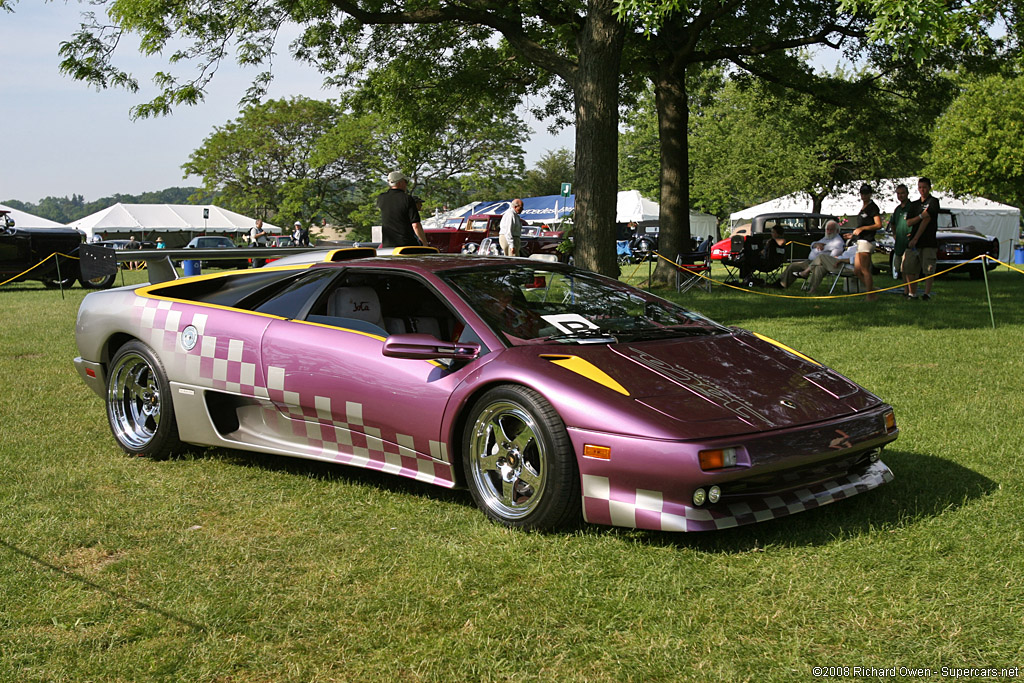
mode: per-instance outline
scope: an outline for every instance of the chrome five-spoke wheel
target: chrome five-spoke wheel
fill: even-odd
[[[161,457],[167,455],[179,443],[169,392],[169,385],[161,367],[150,349],[137,340],[124,345],[115,357],[108,375],[107,392],[108,417],[112,432],[123,449],[131,453]]]
[[[510,526],[537,528],[552,528],[566,524],[578,516],[581,506],[578,490],[578,473],[565,428],[555,411],[535,392],[517,385],[509,385],[490,390],[476,404],[468,424],[463,453],[469,487],[477,503],[490,518]]]

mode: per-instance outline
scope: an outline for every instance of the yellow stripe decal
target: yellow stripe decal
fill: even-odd
[[[626,389],[598,367],[586,360],[576,356],[566,355],[542,355],[542,357],[561,367],[567,369],[626,396],[630,395]]]
[[[754,336],[764,341],[774,345],[798,357],[816,365],[822,366],[821,364],[813,359],[775,340],[760,334],[753,332]]]

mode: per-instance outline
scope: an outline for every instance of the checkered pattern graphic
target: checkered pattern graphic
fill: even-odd
[[[773,495],[747,501],[715,506],[696,507],[685,501],[667,500],[664,492],[654,490],[613,488],[608,476],[582,475],[584,516],[588,522],[607,525],[666,531],[702,531],[722,529],[774,519],[818,507],[865,492],[894,479],[891,470],[878,460],[861,474],[841,477],[779,495]]]
[[[205,312],[193,306],[133,296],[131,317],[140,338],[157,351],[172,378],[223,391],[253,398],[262,409],[264,423],[270,435],[285,436],[289,447],[298,454],[391,473],[446,487],[455,485],[446,443],[430,440],[420,451],[414,436],[398,433],[383,434],[381,428],[365,422],[362,403],[346,401],[341,420],[334,412],[330,397],[312,395],[307,401],[301,386],[286,386],[286,368],[270,366],[265,379],[260,367],[258,348],[269,319],[229,312]],[[195,347],[188,351],[181,345],[181,331],[191,324],[197,329],[198,337]],[[235,320],[211,326],[210,315],[237,316]],[[214,334],[218,332],[230,330],[230,335]]]

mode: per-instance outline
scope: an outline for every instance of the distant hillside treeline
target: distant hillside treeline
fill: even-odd
[[[213,198],[203,192],[200,188],[190,187],[171,187],[163,190],[143,193],[139,195],[116,194],[110,197],[106,197],[87,203],[82,195],[74,194],[70,197],[46,197],[36,204],[14,200],[6,200],[2,203],[19,210],[57,222],[66,224],[102,210],[118,203],[133,204],[210,204]]]

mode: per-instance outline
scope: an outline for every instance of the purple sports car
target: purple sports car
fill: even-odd
[[[719,529],[788,515],[869,490],[893,478],[878,456],[898,435],[891,406],[834,371],[762,335],[721,325],[651,294],[573,267],[530,260],[441,256],[385,257],[231,272],[89,294],[78,313],[76,367],[86,383],[106,401],[108,420],[118,444],[129,453],[164,457],[188,444],[224,447],[321,460],[376,469],[448,487],[465,486],[488,517],[513,527],[552,528],[587,522],[647,529],[686,531]]]

